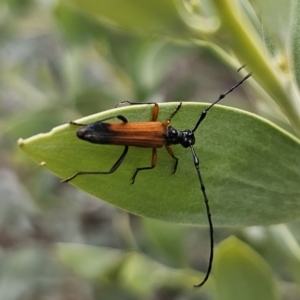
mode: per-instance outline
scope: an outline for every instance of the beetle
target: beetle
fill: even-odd
[[[170,125],[172,119],[183,106],[181,101],[175,110],[174,110],[166,121],[162,122],[157,121],[159,110],[158,104],[154,102],[145,103],[125,101],[118,103],[121,104],[137,105],[146,104],[153,105],[152,117],[151,121],[145,122],[128,122],[127,118],[122,115],[118,115],[107,118],[88,124],[83,124],[71,121],[70,124],[81,127],[77,131],[78,138],[91,143],[99,144],[125,146],[121,155],[109,171],[80,171],[61,181],[68,182],[81,175],[87,175],[110,174],[116,171],[125,158],[130,146],[148,148],[152,148],[152,153],[151,166],[141,167],[136,169],[131,179],[131,183],[134,183],[137,175],[140,171],[153,169],[156,165],[157,159],[157,148],[165,147],[169,155],[175,160],[173,174],[177,169],[179,159],[175,156],[173,151],[170,146],[179,144],[185,148],[190,148],[192,155],[194,164],[197,174],[199,180],[200,188],[204,200],[209,227],[210,235],[210,256],[207,271],[203,280],[198,284],[193,286],[198,287],[203,286],[209,277],[212,267],[214,252],[214,232],[212,218],[209,203],[201,173],[199,159],[195,151],[193,146],[196,142],[194,134],[206,116],[208,111],[251,76],[251,72],[226,92],[222,94],[211,104],[203,110],[193,129],[180,130],[176,129]],[[115,118],[122,122],[105,122]]]

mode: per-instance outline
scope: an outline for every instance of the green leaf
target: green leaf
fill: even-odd
[[[236,300],[250,300],[254,299],[258,300],[273,299],[279,299],[275,281],[270,268],[264,260],[253,250],[247,245],[235,238],[231,237],[222,242],[217,248],[213,271],[218,298],[224,300]]]
[[[192,288],[192,284],[199,281],[203,276],[196,272],[188,269],[176,269],[170,268],[150,259],[147,256],[132,252],[128,254],[120,272],[120,280],[127,289],[130,289],[141,295],[145,295],[151,291],[166,287],[170,287],[174,289]]]
[[[79,244],[73,244],[59,243],[56,247],[56,252],[59,258],[64,264],[68,266],[74,270],[79,274],[85,278],[92,280],[98,279],[104,281],[109,281],[109,279],[122,262],[124,253],[121,250],[109,248],[87,246]]]
[[[216,105],[210,112],[195,134],[196,140],[195,149],[201,161],[201,170],[210,203],[215,225],[224,226],[264,225],[291,221],[300,218],[300,142],[296,138],[267,121],[255,115],[239,110]],[[174,161],[164,149],[158,149],[158,157],[157,166],[153,170],[141,171],[136,178],[135,184],[131,185],[131,178],[137,167],[151,166],[151,149],[131,147],[123,163],[112,175],[86,175],[75,178],[71,183],[93,195],[123,209],[138,215],[160,220],[188,224],[208,224],[203,198],[194,166],[191,151],[180,146],[172,146],[173,150],[179,161],[177,172],[173,174]],[[111,145],[96,145],[81,140],[76,137],[77,126],[66,124],[55,128],[50,133],[41,134],[19,142],[20,146],[30,157],[62,178],[66,178],[81,170],[108,171],[122,153],[123,147]],[[124,115],[130,121],[140,121],[151,120],[152,105],[124,107],[107,111],[78,120],[81,123],[88,123],[119,114]],[[181,109],[172,119],[172,126],[181,130],[192,129],[206,105],[195,103],[184,103]],[[159,120],[166,120],[179,103],[160,104]]]
[[[185,243],[184,243],[189,227],[175,224],[156,221],[151,219],[145,218],[142,223],[145,234],[147,238],[152,244],[146,248],[151,250],[155,253],[159,252],[160,256],[164,255],[163,256],[166,261],[172,266],[179,267],[186,264],[186,257],[184,249]],[[176,245],[176,247],[173,246]]]
[[[59,243],[56,248],[56,253],[59,259],[67,266],[81,276],[90,280],[95,280],[106,283],[110,283],[115,286],[119,284],[123,286],[128,290],[140,295],[146,295],[153,291],[167,286],[178,289],[191,289],[193,283],[201,278],[201,273],[188,269],[176,269],[170,268],[159,263],[142,254],[134,252],[124,252],[116,249],[100,247],[95,247],[77,244],[73,244]]]
[[[69,0],[68,2],[77,9],[99,20],[108,24],[120,27],[124,29],[131,30],[136,32],[152,34],[166,34],[175,33],[176,35],[180,35],[186,32],[186,25],[182,22],[177,10],[176,1],[172,0],[162,1],[156,0],[146,0],[142,1],[128,0],[111,0],[107,1],[89,0]]]

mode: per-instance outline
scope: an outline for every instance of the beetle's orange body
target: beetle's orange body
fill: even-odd
[[[128,122],[124,123],[118,122],[112,123],[104,123],[106,129],[103,128],[101,133],[103,137],[102,139],[104,144],[131,146],[150,148],[160,148],[166,145],[166,141],[165,136],[166,126],[161,122]],[[102,145],[102,142],[98,138],[98,143]]]

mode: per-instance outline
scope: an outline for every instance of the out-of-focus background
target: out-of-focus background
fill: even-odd
[[[191,284],[200,282],[206,269],[209,255],[209,229],[176,225],[138,217],[122,211],[67,184],[61,184],[58,178],[29,159],[17,146],[17,140],[50,130],[54,127],[80,117],[112,108],[117,103],[125,100],[145,102],[194,101],[211,102],[239,80],[241,76],[210,49],[187,40],[163,38],[155,33],[151,35],[119,28],[107,20],[97,21],[61,1],[41,0],[1,0],[0,5],[0,135],[1,139],[0,174],[0,300],[128,299],[224,299],[220,293],[216,293],[213,276],[203,289],[193,289]],[[299,260],[289,252],[298,251],[294,238],[286,228],[281,226],[270,228],[215,228],[215,238],[217,244],[232,235],[238,237],[247,251],[256,251],[262,262],[267,265],[274,277],[275,294],[278,299],[300,299],[299,278]],[[223,104],[245,109],[268,118],[285,128],[290,127],[268,112],[258,93],[254,92],[250,85],[244,85],[229,96]],[[286,250],[282,245],[283,236],[293,242]],[[233,290],[231,299],[252,299],[235,296]],[[245,286],[245,297],[252,294]],[[299,227],[296,223],[293,227],[295,232]]]

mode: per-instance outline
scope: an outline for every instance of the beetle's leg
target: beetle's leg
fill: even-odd
[[[174,159],[175,159],[175,163],[173,171],[173,174],[176,172],[178,164],[179,159],[175,156],[172,149],[170,148],[172,147],[166,146],[165,147],[169,155]]]
[[[151,121],[156,121],[158,116],[159,111],[159,107],[157,103],[155,102],[146,102],[148,103],[140,102],[133,102],[127,101],[124,101],[117,103],[115,107],[119,107],[121,105],[126,104],[133,105],[137,105],[154,104],[153,112],[152,113],[152,117]]]
[[[172,119],[177,113],[181,107],[182,106],[182,102],[180,102],[176,109],[172,112],[168,119],[164,122],[164,125],[167,127],[171,121]]]
[[[128,151],[129,146],[125,146],[125,147],[121,155],[116,162],[111,168],[109,171],[80,171],[69,177],[61,181],[64,183],[72,180],[78,176],[83,175],[96,175],[101,174],[105,175],[110,174],[117,170],[117,169],[121,164],[125,158]]]
[[[152,169],[156,166],[157,158],[157,152],[156,148],[152,148],[152,156],[151,165],[152,166],[148,167],[137,168],[132,178],[132,182],[130,183],[134,184],[135,180],[136,177],[139,171]]]
[[[124,122],[125,123],[129,122],[128,121],[123,115],[118,115],[110,117],[97,121],[94,122],[99,122],[99,123],[112,119],[116,118]],[[81,126],[85,126],[89,124],[85,124],[74,122],[75,121],[70,121],[69,124],[72,125]]]

